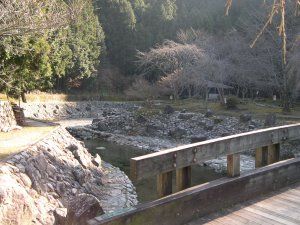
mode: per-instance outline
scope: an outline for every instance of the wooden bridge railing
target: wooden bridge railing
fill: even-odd
[[[227,155],[227,173],[229,177],[235,177],[240,175],[240,153],[252,149],[256,149],[256,156],[255,163],[256,167],[260,167],[277,162],[279,160],[280,148],[280,143],[289,140],[300,139],[300,124],[288,125],[263,129],[245,133],[233,135],[197,143],[182,146],[143,156],[138,157],[131,159],[131,178],[137,181],[150,176],[157,176],[157,189],[158,197],[163,197],[172,193],[172,173],[176,171],[176,191],[180,191],[191,186],[191,166],[195,164]]]

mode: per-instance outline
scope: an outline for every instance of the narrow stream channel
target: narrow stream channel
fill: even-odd
[[[120,168],[123,171],[129,176],[130,172],[130,158],[131,158],[147,154],[149,154],[149,151],[144,151],[140,149],[134,147],[117,145],[117,144],[100,140],[87,140],[83,142],[92,154],[98,153],[104,161],[108,162],[115,166]],[[156,199],[156,177],[151,177],[138,182],[134,184],[136,188],[137,193],[139,202],[145,202],[150,201]],[[202,166],[192,166],[192,185],[200,184],[214,180],[219,178],[224,175],[217,173],[212,169],[208,167]],[[175,182],[175,179],[172,180]]]

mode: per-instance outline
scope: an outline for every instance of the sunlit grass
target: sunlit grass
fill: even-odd
[[[50,132],[56,128],[53,126],[43,126],[41,127],[25,127],[21,130],[14,130],[8,133],[0,132],[0,159],[2,159],[10,155],[10,154],[14,154],[20,151],[30,145],[36,142],[42,138]]]
[[[278,101],[276,102],[271,101],[257,102],[250,100],[248,100],[237,106],[237,109],[231,110],[228,109],[224,106],[219,103],[221,102],[216,102],[210,101],[206,102],[201,99],[186,99],[182,100],[163,100],[156,102],[150,107],[141,111],[142,114],[149,114],[151,115],[163,110],[167,104],[168,105],[172,106],[175,110],[180,111],[185,110],[191,112],[196,112],[205,113],[210,108],[214,113],[218,115],[229,116],[238,116],[243,113],[249,113],[259,117],[260,116],[264,116],[270,113],[275,113],[279,115],[284,115]],[[295,106],[292,111],[289,115],[300,115],[300,106]],[[148,111],[147,113],[143,111]]]

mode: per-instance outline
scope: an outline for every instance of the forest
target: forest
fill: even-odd
[[[22,96],[25,101],[25,94],[31,91],[66,92],[88,91],[100,94],[123,94],[147,98],[162,98],[171,95],[175,98],[200,97],[204,95],[208,84],[213,84],[221,94],[225,85],[231,88],[231,94],[241,98],[270,97],[275,95],[283,101],[283,109],[288,111],[299,95],[300,54],[300,24],[298,8],[299,0],[278,0],[272,1],[254,0],[250,1],[244,0],[227,1],[223,0],[68,0],[48,0],[44,1],[30,0],[5,0],[0,2],[0,92],[13,96]],[[226,4],[231,6],[228,10]]]

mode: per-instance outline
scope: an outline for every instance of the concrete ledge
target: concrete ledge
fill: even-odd
[[[87,222],[88,225],[142,225],[140,224],[154,225],[160,224],[161,225],[180,225],[205,215],[240,202],[254,198],[260,195],[266,194],[300,181],[300,158],[296,158],[276,163],[244,174],[239,177],[233,178],[224,178],[190,188],[158,200],[137,206],[133,209],[127,212],[121,213],[118,215],[106,215],[95,218]]]

